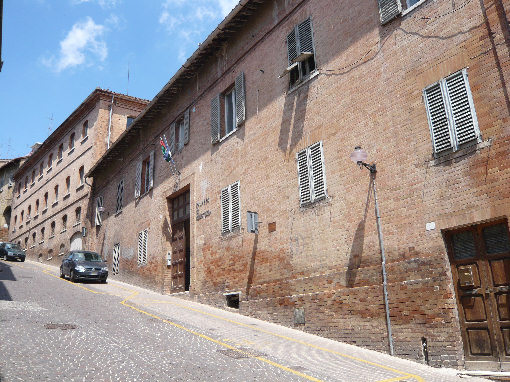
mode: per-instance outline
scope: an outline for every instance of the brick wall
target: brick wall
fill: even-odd
[[[380,262],[380,253],[368,172],[359,170],[348,158],[356,144],[364,147],[378,167],[377,183],[387,261],[389,299],[396,355],[424,362],[420,339],[427,338],[431,365],[462,366],[463,354],[454,288],[441,230],[508,215],[509,138],[508,43],[495,7],[484,13],[479,2],[470,2],[457,9],[448,1],[429,1],[385,26],[380,25],[376,2],[350,2],[314,1],[275,1],[258,11],[218,54],[208,60],[178,96],[131,142],[122,159],[94,174],[94,195],[105,196],[105,219],[88,243],[110,259],[114,243],[121,244],[120,273],[112,277],[169,292],[170,268],[166,266],[166,253],[171,250],[171,218],[168,199],[187,186],[191,191],[191,285],[188,297],[225,307],[224,292],[241,292],[240,312],[294,327],[294,308],[305,308],[305,324],[296,326],[309,332],[382,351],[388,351]],[[483,142],[447,160],[434,161],[422,92],[425,87],[462,68],[467,68]],[[287,65],[286,37],[293,27],[308,17],[312,17],[318,75],[298,88],[288,92],[288,77],[278,78]],[[210,100],[228,88],[240,72],[246,73],[246,123],[219,144],[211,145]],[[318,141],[323,141],[328,198],[303,209],[299,204],[296,152]],[[158,143],[160,134],[169,135],[168,127],[191,105],[190,143],[174,157],[181,175],[172,174],[170,166],[162,158]],[[240,180],[242,224],[241,232],[221,235],[220,189]],[[156,152],[154,188],[139,198],[134,198],[135,167],[152,149]],[[148,265],[137,264],[137,232],[149,228]],[[262,224],[257,236],[246,232],[246,211],[258,211]],[[124,208],[121,214],[114,214],[117,185],[124,178]],[[426,231],[426,222],[436,222],[435,230]],[[211,214],[197,221],[197,214],[207,211]],[[268,223],[276,223],[276,231],[269,231]]]

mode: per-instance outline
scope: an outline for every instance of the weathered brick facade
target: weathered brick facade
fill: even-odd
[[[19,242],[23,248],[27,248],[27,257],[60,266],[63,254],[69,251],[72,241],[76,249],[82,246],[82,225],[87,220],[86,213],[88,209],[90,184],[86,182],[84,175],[94,164],[97,159],[106,151],[110,118],[110,109],[113,95],[113,107],[110,128],[110,146],[126,127],[126,116],[136,116],[146,106],[147,101],[97,88],[87,98],[44,142],[37,150],[30,155],[14,176],[14,190],[9,237],[10,241]],[[83,167],[83,183],[80,177],[80,167]],[[59,148],[62,144],[62,158],[59,159]],[[71,143],[71,134],[74,134],[74,143]],[[58,185],[58,196],[55,195],[55,189]],[[69,177],[69,189],[67,183]]]
[[[0,241],[7,241],[9,236],[9,228],[11,213],[11,207],[14,185],[13,177],[15,173],[25,160],[25,157],[21,157],[10,160],[0,160],[0,213],[1,211],[0,220]]]
[[[387,260],[389,301],[396,355],[424,362],[422,339],[426,338],[431,365],[462,366],[464,359],[455,291],[442,232],[452,228],[507,216],[510,212],[509,176],[510,170],[509,29],[510,1],[466,1],[463,5],[443,0],[420,2],[418,6],[381,27],[377,1],[345,2],[326,0],[277,0],[258,3],[243,1],[208,38],[92,171],[93,197],[104,196],[103,224],[92,229],[86,243],[112,260],[114,244],[120,246],[119,273],[111,276],[171,294],[172,266],[167,266],[167,253],[172,252],[172,198],[188,188],[191,211],[189,235],[190,277],[189,297],[225,307],[225,293],[240,292],[239,312],[291,326],[297,308],[304,308],[305,323],[296,326],[306,331],[381,351],[388,351],[381,273],[381,259],[368,171],[360,171],[348,158],[356,145],[364,146],[377,166],[377,182]],[[434,158],[422,89],[466,67],[480,131],[480,143]],[[242,126],[219,143],[211,144],[211,99],[230,88],[241,71],[245,74],[246,119]],[[289,91],[289,76],[278,77],[287,66],[287,35],[306,18],[311,17],[317,69],[305,82]],[[327,198],[300,208],[296,154],[317,141],[323,143]],[[189,143],[174,156],[179,175],[162,157],[158,139],[190,108]],[[238,180],[240,184],[241,230],[222,235],[220,191]],[[138,167],[154,151],[154,187],[135,198]],[[257,211],[262,222],[257,235],[246,232],[246,211]],[[148,229],[147,264],[138,262],[139,232]],[[117,189],[122,179],[124,187],[122,212],[116,212]],[[235,17],[253,6],[257,11],[239,22]],[[425,224],[435,222],[435,228],[427,230]]]

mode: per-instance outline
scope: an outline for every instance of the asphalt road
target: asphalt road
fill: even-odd
[[[56,268],[33,262],[19,263],[0,261],[0,381],[291,381],[367,381],[371,382],[408,381],[475,381],[481,379],[456,377],[456,371],[435,369],[378,353],[314,336],[295,330],[279,326],[170,296],[165,296],[125,284],[111,281],[107,284],[75,283],[60,279]]]

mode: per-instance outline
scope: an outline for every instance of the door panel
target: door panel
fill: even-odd
[[[510,298],[510,236],[508,230],[507,220],[494,223],[488,223],[476,225],[444,233],[448,249],[459,309],[459,316],[464,346],[466,361],[487,361],[490,368],[497,364],[499,369],[506,369],[510,360],[510,312],[509,308]]]
[[[185,283],[186,239],[184,223],[179,223],[172,227],[172,255],[171,259],[172,285],[172,292],[185,291]]]

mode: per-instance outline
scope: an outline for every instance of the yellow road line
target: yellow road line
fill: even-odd
[[[77,284],[65,279],[60,278],[60,277],[50,273],[46,270],[43,270],[42,272],[49,275],[50,276],[66,282],[70,283],[70,284],[96,294],[107,294],[103,292],[101,292],[95,291],[91,289],[85,287],[81,285]]]
[[[179,307],[206,315],[241,326],[247,327],[257,331],[310,347],[356,361],[396,373],[403,376],[390,379],[382,380],[377,382],[389,382],[402,380],[407,378],[411,378],[418,382],[426,382],[423,378],[417,375],[412,374],[387,366],[339,352],[326,348],[269,331],[236,321],[232,320],[213,314],[172,302],[166,302]],[[139,292],[134,292],[122,301],[121,304],[131,308],[139,312],[147,315],[206,339],[237,351],[241,351],[240,350],[222,342],[213,339],[209,337],[186,328],[180,325],[151,314],[126,303],[126,301],[139,294]],[[278,364],[275,364],[281,369],[314,381],[320,381],[315,378]],[[106,294],[103,292],[97,292],[85,287],[73,283],[64,279],[67,282],[96,294]],[[274,362],[261,357],[254,357],[270,364]],[[129,291],[130,289],[112,284],[112,286]],[[60,279],[61,278],[43,271],[53,277]],[[160,303],[164,301],[158,301],[154,303]]]
[[[239,349],[226,343],[212,338],[208,336],[203,334],[187,328],[181,325],[168,320],[162,318],[158,316],[147,312],[131,305],[126,302],[131,298],[139,294],[139,292],[135,292],[123,300],[121,304],[130,308],[138,312],[146,315],[183,330],[188,332],[194,335],[224,347],[238,352],[244,354],[251,356],[250,353]],[[260,356],[253,357],[254,358],[278,368],[306,379],[312,381],[318,382],[322,382],[321,380],[279,364],[268,359]]]
[[[397,380],[401,380],[407,378],[412,378],[419,382],[425,382],[423,378],[391,367],[366,360],[325,348],[299,340],[252,326],[252,325],[243,323],[225,318],[211,313],[206,312],[177,303],[171,302],[167,302],[170,304],[206,315],[238,325],[250,328],[254,330],[278,337],[307,346],[343,357],[367,364],[400,374],[403,376],[396,379],[391,379],[378,382],[385,382]]]

